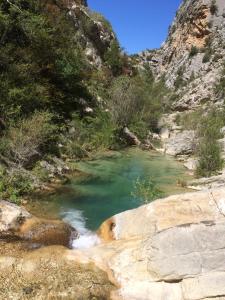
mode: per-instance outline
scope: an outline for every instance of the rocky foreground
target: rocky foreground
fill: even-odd
[[[101,244],[85,250],[70,250],[62,246],[50,246],[35,250],[30,250],[24,246],[30,240],[22,238],[18,241],[2,241],[0,255],[0,291],[1,299],[102,299],[173,300],[225,299],[225,188],[172,196],[135,209],[119,214],[104,222],[98,231],[102,240]],[[6,215],[1,212],[0,223],[1,236],[6,233],[5,221]],[[19,217],[19,223],[23,223]]]

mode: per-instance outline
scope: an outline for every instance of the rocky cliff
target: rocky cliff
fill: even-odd
[[[164,76],[167,86],[175,91],[175,96],[171,108],[176,111],[183,111],[214,103],[216,102],[220,104],[221,100],[221,95],[215,92],[215,88],[222,76],[223,62],[224,61],[225,49],[224,39],[225,35],[225,2],[222,0],[185,0],[181,5],[172,24],[169,29],[168,37],[160,49],[156,50],[148,50],[141,53],[137,58],[138,63],[142,65],[148,64],[157,78]]]
[[[105,20],[103,16],[97,13],[93,12],[88,8],[86,0],[65,0],[53,1],[49,0],[45,1],[45,5],[48,11],[52,14],[60,15],[65,9],[68,16],[73,20],[74,26],[74,32],[80,45],[83,49],[88,60],[94,67],[100,68],[104,63],[104,56],[107,51],[110,47],[113,42],[116,41],[116,37],[110,25],[107,20]]]

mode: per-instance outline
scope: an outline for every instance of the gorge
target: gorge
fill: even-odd
[[[145,50],[141,53],[129,56],[122,49],[110,23],[101,15],[89,9],[86,0],[2,0],[0,4],[0,238],[0,299],[41,299],[188,300],[225,299],[225,268],[223,264],[225,256],[224,220],[225,214],[225,109],[224,105],[225,89],[225,0],[184,0],[178,10],[169,30],[167,39],[160,49]]]

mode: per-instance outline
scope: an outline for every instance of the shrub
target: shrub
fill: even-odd
[[[216,0],[212,0],[211,3],[210,7],[210,11],[212,15],[216,14],[218,11],[218,7],[216,3]]]
[[[92,152],[108,149],[113,146],[115,141],[114,136],[115,126],[114,128],[110,119],[109,113],[98,111],[95,116],[87,117],[81,119],[78,114],[74,114],[72,120],[69,125],[71,129],[69,134],[64,140],[64,153],[70,157],[77,159],[81,159],[90,156]]]
[[[126,76],[122,76],[115,79],[113,83],[110,91],[108,104],[109,108],[112,118],[113,122],[119,126],[123,127],[128,126],[137,115],[143,108],[143,99],[142,95],[140,95],[142,91],[138,87],[133,80]]]
[[[111,43],[111,44],[104,56],[104,59],[106,63],[110,68],[111,69],[114,76],[117,76],[122,74],[123,66],[123,61],[120,47],[117,41],[115,40],[114,39]]]
[[[225,125],[224,111],[217,111],[213,110],[205,116],[201,118],[197,133],[199,137],[199,142],[197,148],[197,154],[199,158],[199,161],[196,173],[197,176],[210,176],[214,174],[218,171],[222,169],[224,161],[223,161],[221,153],[221,148],[218,141],[222,136],[220,129]]]
[[[202,62],[205,63],[209,62],[211,58],[212,54],[212,50],[211,49],[207,49],[203,57]]]
[[[0,196],[1,198],[10,200],[12,202],[19,204],[22,195],[29,193],[33,190],[33,182],[32,178],[30,174],[24,170],[20,169],[12,169],[9,171],[4,170],[6,169],[1,168],[0,173]]]
[[[191,58],[198,54],[198,48],[196,46],[192,46],[189,53],[189,58]]]
[[[182,114],[182,118],[180,115],[180,125],[186,130],[195,130],[197,129],[199,124],[199,120],[200,120],[203,114],[203,111],[200,109],[195,111]]]
[[[44,147],[49,147],[49,142],[53,139],[53,135],[57,127],[51,123],[52,115],[47,112],[36,112],[30,117],[26,119],[21,119],[16,126],[11,126],[2,138],[0,148],[0,155],[7,157],[9,161],[13,162],[16,166],[20,167],[24,167],[29,165],[33,163],[36,158],[40,157],[41,151]]]
[[[211,139],[207,137],[201,139],[200,140],[197,153],[198,153],[199,158],[198,167],[197,165],[196,175],[202,177],[207,177],[217,173],[216,172],[222,169],[224,162],[221,155],[221,148],[217,141],[215,139]]]
[[[155,82],[151,74],[145,72],[142,74],[131,78],[124,76],[115,79],[112,84],[111,88],[109,92],[109,99],[107,103],[114,123],[121,127],[129,126],[136,123],[140,121],[145,123],[147,128],[153,130],[153,131],[157,130],[157,126],[158,120],[164,108],[163,101],[165,97],[169,92],[165,85],[163,80]]]
[[[219,81],[215,86],[215,92],[218,96],[223,97],[225,97],[225,64],[224,67],[221,75],[222,75]]]
[[[141,180],[140,178],[136,178],[138,179],[134,182],[134,186],[133,191],[131,194],[134,198],[141,200],[145,203],[148,203],[156,199],[164,197],[163,196],[163,192],[158,189],[155,182],[150,178],[149,180]]]

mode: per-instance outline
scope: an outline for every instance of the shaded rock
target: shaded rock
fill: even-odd
[[[133,133],[126,127],[123,130],[123,134],[128,144],[132,146],[132,145],[139,146],[141,143],[137,136]]]
[[[76,238],[78,234],[75,229],[74,229],[69,225],[61,221],[55,220],[49,220],[41,219],[34,217],[30,218],[32,219],[27,220],[20,228],[17,234],[21,239],[29,241],[33,243],[37,243],[43,245],[61,245],[69,247],[70,246],[71,238]]]
[[[61,245],[68,246],[70,245],[71,237],[75,238],[77,234],[76,230],[69,225],[59,220],[48,220],[34,217],[30,214],[24,209],[18,206],[13,204],[6,201],[0,201],[0,238],[5,239],[19,239],[28,241],[32,243],[36,243],[42,245]]]

